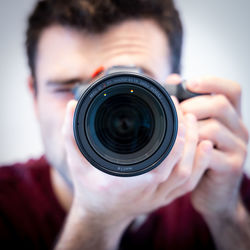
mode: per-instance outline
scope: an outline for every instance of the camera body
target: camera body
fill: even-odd
[[[174,95],[181,101],[197,95],[186,90],[184,84],[172,85],[166,85],[166,88],[151,78],[144,74],[140,68],[124,66],[115,66],[105,71],[101,72],[102,76],[97,76],[87,90],[83,91],[81,84],[74,91],[75,99],[79,99],[74,115],[74,120],[73,124],[75,140],[81,152],[85,157],[93,166],[106,173],[117,176],[133,176],[142,174],[147,172],[158,166],[167,156],[173,147],[176,138],[178,127],[178,120],[175,107],[170,95]]]

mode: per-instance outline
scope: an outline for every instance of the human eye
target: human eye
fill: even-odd
[[[72,91],[74,87],[75,86],[56,86],[58,87],[54,87],[53,90],[54,93],[64,94],[65,93],[72,93]]]
[[[60,80],[48,81],[47,88],[48,92],[53,95],[60,97],[68,96],[72,97],[74,88],[79,85],[81,84],[81,80],[77,79],[68,79],[64,80]]]

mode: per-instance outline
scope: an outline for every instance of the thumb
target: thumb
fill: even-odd
[[[62,129],[62,131],[65,137],[69,138],[73,138],[73,120],[74,112],[76,107],[77,101],[73,100],[72,100],[68,102],[66,109],[64,123]]]
[[[65,116],[64,124],[62,130],[63,135],[64,139],[64,143],[65,151],[69,168],[70,170],[75,172],[79,171],[84,172],[87,168],[85,167],[91,165],[90,164],[83,155],[80,151],[76,143],[73,132],[73,120],[74,112],[76,107],[77,101],[73,100],[71,100],[67,105]]]

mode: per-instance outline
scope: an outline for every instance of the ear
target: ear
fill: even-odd
[[[30,75],[27,80],[28,89],[30,93],[32,96],[34,107],[35,114],[38,119],[38,104],[37,95],[36,91],[35,82],[34,78]]]

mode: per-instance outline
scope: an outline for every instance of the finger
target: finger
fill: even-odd
[[[74,138],[73,131],[73,119],[75,108],[77,103],[75,100],[71,100],[67,105],[65,116],[64,124],[63,125],[62,132],[64,137],[65,147],[67,155],[67,158],[73,165],[90,165],[90,164],[81,153],[78,147]]]
[[[158,183],[164,181],[168,178],[174,167],[180,159],[183,153],[185,143],[186,127],[182,122],[178,127],[178,131],[175,143],[170,153],[169,154],[159,166],[151,171],[151,172],[155,177]]]
[[[214,119],[209,119],[205,120],[202,120],[198,122],[199,130],[199,139],[202,140],[211,140],[216,147],[218,149],[224,151],[232,152],[233,151],[239,151],[243,148],[245,147],[245,142],[229,130],[228,128],[218,121]]]
[[[245,151],[240,153],[234,154],[226,153],[216,149],[213,149],[211,154],[210,169],[218,173],[231,173],[231,175],[236,174],[237,174],[242,171],[245,159],[246,154]]]
[[[215,77],[203,77],[205,78],[196,79],[188,81],[187,82],[187,86],[190,91],[204,93],[221,94],[226,96],[230,101],[236,109],[239,115],[241,115],[241,88],[239,84],[233,81],[225,79],[223,79]]]
[[[184,113],[193,113],[197,118],[199,120],[210,118],[215,118],[221,122],[236,134],[239,135],[245,142],[247,139],[247,131],[243,123],[238,114],[232,105],[225,96],[221,95],[216,95],[212,96],[199,96],[185,101],[180,104],[181,108]]]
[[[170,192],[175,189],[187,180],[191,174],[194,160],[194,156],[196,151],[196,147],[198,140],[198,126],[195,117],[191,114],[187,115],[186,116],[187,123],[186,126],[186,133],[184,151],[181,159],[175,166],[168,179],[167,179],[157,187],[156,191],[156,195],[166,195],[166,193]]]
[[[184,118],[183,112],[182,112],[180,104],[178,100],[175,96],[171,96],[172,99],[174,103],[176,110],[179,124],[180,123],[185,123]]]
[[[189,180],[179,187],[171,192],[166,198],[167,203],[169,203],[175,199],[195,189],[200,181],[205,172],[208,168],[210,162],[212,147],[213,149],[213,144],[209,140],[205,140],[200,142],[197,148],[194,164],[193,170]]]
[[[166,80],[167,84],[178,84],[182,82],[182,79],[180,75],[178,74],[170,74],[167,78]]]
[[[64,121],[62,129],[63,134],[68,137],[72,137],[73,135],[73,120],[74,112],[78,101],[72,100],[68,102],[66,109]]]
[[[188,115],[185,115],[187,130],[186,138],[185,138],[187,143],[186,144],[185,146],[183,155],[180,161],[179,162],[178,166],[176,169],[177,171],[184,172],[184,176],[186,171],[187,173],[187,175],[192,172],[192,170],[196,148],[198,141],[198,124],[194,115],[190,114],[186,114]]]
[[[200,142],[197,148],[197,152],[196,153],[194,166],[193,171],[191,177],[186,185],[187,190],[191,191],[192,190],[197,186],[200,180],[205,172],[208,168],[210,163],[212,150],[213,148],[213,144],[211,141],[207,140],[204,140]]]

